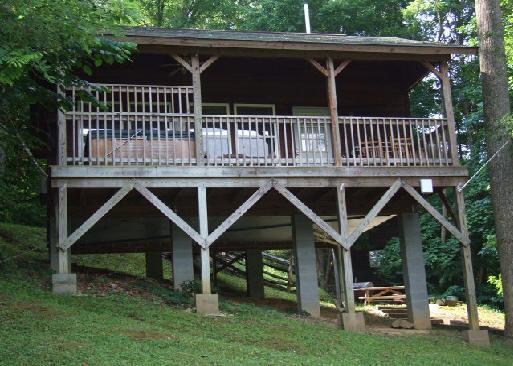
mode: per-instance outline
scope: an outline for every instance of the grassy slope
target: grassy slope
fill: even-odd
[[[0,224],[0,261],[15,254],[19,256],[0,263],[0,365],[133,365],[202,364],[325,364],[366,365],[394,364],[413,365],[511,365],[513,361],[513,350],[499,338],[493,338],[492,348],[478,348],[467,345],[458,337],[430,336],[388,337],[347,333],[325,323],[303,320],[272,310],[259,308],[251,305],[238,305],[225,301],[220,304],[227,317],[213,318],[199,316],[183,308],[171,306],[164,295],[170,291],[160,285],[139,279],[155,296],[140,296],[122,292],[101,294],[92,290],[81,296],[67,297],[54,296],[49,291],[49,273],[44,258],[44,233],[37,229]],[[94,281],[112,281],[108,278],[95,277]],[[29,253],[19,254],[31,248]],[[89,257],[83,261],[94,261]]]

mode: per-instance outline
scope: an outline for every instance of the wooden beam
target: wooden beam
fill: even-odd
[[[342,286],[340,291],[344,294],[345,306],[345,311],[349,313],[355,313],[355,304],[353,287],[353,272],[349,242],[346,241],[344,248],[341,250],[339,259],[341,262],[341,271],[340,280]],[[345,189],[345,185],[341,184],[337,190],[337,200],[338,218],[340,231],[340,235],[347,240],[348,234],[348,224],[347,209]]]
[[[458,220],[446,196],[444,192],[445,191],[437,191],[438,194],[442,203],[443,207],[451,217],[454,222],[458,222]],[[447,217],[447,215],[442,215],[445,217]]]
[[[210,66],[220,57],[218,56],[212,56],[200,66],[200,73],[202,73]]]
[[[291,192],[278,182],[275,180],[273,180],[273,184],[275,189],[306,216],[323,231],[327,234],[333,239],[341,246],[346,246],[346,240],[342,236],[320,217],[314,213],[311,209],[302,202]]]
[[[438,221],[457,239],[464,245],[469,245],[469,240],[468,236],[461,232],[454,226],[441,214],[425,199],[411,186],[403,181],[402,185],[405,190]]]
[[[331,124],[333,155],[335,163],[335,166],[342,166],[341,143],[340,132],[338,120],[338,106],[336,86],[336,76],[334,68],[333,60],[330,56],[327,59],[328,80],[327,83],[328,105],[330,113],[331,120]]]
[[[189,64],[186,60],[181,57],[177,55],[172,55],[170,56],[174,59],[185,68],[185,69],[191,73],[193,72],[191,64]]]
[[[442,74],[434,65],[429,62],[425,61],[420,62],[425,66],[425,68],[433,73],[441,80],[443,79],[443,75]]]
[[[58,246],[58,263],[57,265],[58,273],[63,274],[68,274],[70,271],[70,258],[68,250],[62,247],[61,243],[64,243],[67,238],[67,215],[68,217],[67,208],[67,187],[65,184],[63,187],[59,187],[58,192],[57,224]]]
[[[66,119],[64,111],[59,108],[57,113],[58,113],[57,119],[58,127],[58,156],[57,158],[58,164],[64,166],[67,162],[67,149],[66,126]],[[57,91],[61,98],[65,98],[64,90],[63,90],[62,86],[58,86]]]
[[[440,65],[440,71],[442,75],[442,83],[443,97],[448,127],[448,131],[450,144],[450,148],[453,165],[458,166],[460,165],[459,161],[457,141],[456,130],[456,125],[452,100],[451,82],[450,81],[448,63],[443,61]]]
[[[343,60],[334,71],[335,76],[339,75],[351,62],[351,60]]]
[[[398,191],[401,187],[402,183],[401,179],[397,179],[393,185],[386,191],[380,199],[369,212],[358,226],[353,231],[348,237],[347,241],[348,247],[351,247],[369,225],[371,222],[379,213]]]
[[[133,183],[128,183],[114,194],[110,199],[106,202],[88,219],[63,242],[59,244],[62,249],[67,249],[70,247],[78,240],[89,230],[118,203],[133,189]]]
[[[197,54],[191,57],[191,68],[193,88],[194,110],[194,129],[195,141],[196,157],[197,165],[201,166],[205,164],[204,151],[202,142],[203,138],[202,133],[202,101],[201,78],[201,73],[200,68],[199,57]]]
[[[198,218],[200,230],[200,234],[202,238],[207,238],[209,230],[208,227],[207,195],[206,191],[206,187],[202,186],[197,188],[198,196]],[[205,239],[205,243],[201,249],[201,271],[202,293],[205,294],[211,294],[210,271],[210,260],[209,249]]]
[[[328,77],[328,70],[324,67],[317,61],[313,59],[309,59],[308,61],[320,72],[326,77]]]
[[[206,240],[206,245],[208,246],[212,245],[215,241],[238,220],[257,202],[271,189],[273,184],[272,180],[270,180],[261,187],[254,193],[239,207],[222,223],[210,234]]]
[[[199,234],[177,214],[164,203],[155,195],[145,187],[138,182],[134,184],[134,188],[160,211],[170,220],[175,224],[183,231],[192,238],[195,242],[201,246],[205,246],[205,239]]]
[[[479,320],[475,287],[475,281],[472,264],[471,253],[471,245],[463,245],[461,250],[462,250],[464,285],[466,294],[467,310],[469,329],[474,330],[479,330]],[[467,221],[465,211],[465,205],[463,193],[456,188],[456,196],[458,208],[459,227],[464,236],[468,237]]]

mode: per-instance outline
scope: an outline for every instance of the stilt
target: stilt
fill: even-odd
[[[479,326],[479,320],[476,295],[475,290],[475,281],[473,271],[471,255],[471,249],[470,245],[462,245],[462,255],[464,282],[466,296],[467,310],[469,326],[468,330],[463,331],[463,336],[466,341],[471,344],[485,346],[489,346],[490,344],[488,332],[487,330],[481,330]],[[465,211],[465,206],[463,192],[461,192],[456,189],[456,194],[458,209],[458,213],[459,227],[464,236],[468,236],[467,221]]]
[[[175,290],[181,290],[182,284],[188,281],[194,281],[193,247],[193,240],[184,232],[175,225],[171,223],[172,239],[172,258],[173,280],[173,285]]]
[[[296,274],[296,289],[298,308],[299,312],[307,312],[313,317],[320,318],[320,305],[318,281],[317,277],[315,244],[313,232],[312,223],[307,217],[301,214],[297,214],[292,217],[292,227],[293,233],[294,251]]]
[[[158,280],[163,280],[163,265],[162,254],[159,252],[145,252],[146,268],[146,277]]]
[[[263,266],[263,258],[261,250],[252,249],[248,249],[246,252],[246,263],[247,285],[247,292],[249,297],[260,299],[264,299],[264,289]]]
[[[401,251],[403,262],[403,276],[406,289],[406,295],[408,307],[408,315],[409,321],[413,323],[415,329],[431,329],[431,325],[429,307],[424,258],[423,256],[420,225],[418,213],[402,213],[399,218],[400,226]]]
[[[340,278],[341,292],[343,296],[345,312],[341,313],[341,325],[344,330],[355,332],[365,332],[365,321],[363,313],[355,311],[355,306],[353,278],[353,270],[350,249],[340,248],[338,257],[340,265]],[[338,218],[340,233],[343,237],[347,237],[348,226],[347,219],[347,211],[345,195],[345,188],[342,184],[337,190],[337,196]]]
[[[77,291],[77,287],[76,274],[71,274],[71,256],[70,249],[66,249],[58,248],[57,252],[57,273],[52,275],[52,285],[53,293],[58,294],[75,294]],[[67,185],[58,188],[58,198],[57,203],[58,207],[57,211],[57,235],[58,243],[63,242],[67,237],[68,230],[67,225]]]
[[[196,294],[196,308],[198,313],[205,314],[215,314],[219,313],[218,302],[218,294],[211,294],[210,257],[208,245],[201,248],[201,272],[202,294]],[[207,203],[206,188],[204,187],[198,187],[198,206],[199,220],[200,234],[203,238],[208,236],[208,220]]]

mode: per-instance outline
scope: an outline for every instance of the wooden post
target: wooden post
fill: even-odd
[[[208,221],[207,204],[206,187],[201,185],[198,189],[198,207],[199,219],[200,235],[204,238],[208,237]],[[202,291],[203,294],[211,294],[210,273],[210,262],[209,247],[205,245],[201,247],[201,269]]]
[[[346,312],[351,313],[355,313],[355,304],[353,286],[353,273],[350,249],[341,248],[341,271],[340,275],[341,291],[344,295]],[[347,238],[348,226],[347,207],[346,206],[345,187],[342,183],[337,190],[337,197],[338,219],[340,231],[340,235],[345,238]]]
[[[204,151],[202,142],[203,138],[202,133],[202,103],[201,80],[201,74],[199,56],[194,54],[191,59],[191,69],[193,89],[194,111],[194,127],[195,137],[196,153],[197,165],[204,165]]]
[[[327,60],[328,81],[327,86],[328,102],[331,120],[333,154],[336,167],[342,165],[341,147],[340,132],[338,122],[338,107],[336,85],[336,79],[335,81],[336,74],[334,68],[333,59],[329,56]]]
[[[449,70],[447,62],[442,62],[440,65],[440,73],[442,85],[445,110],[448,126],[449,139],[450,145],[451,156],[453,163],[453,165],[458,166],[460,165],[459,161],[457,140],[456,133],[456,128],[454,112],[452,101],[451,82],[450,84]]]
[[[479,330],[479,322],[476,296],[475,289],[475,282],[472,265],[471,252],[471,246],[463,244],[462,247],[462,251],[464,282],[466,295],[468,320],[470,330]],[[463,193],[456,189],[456,196],[458,208],[458,213],[459,227],[464,236],[468,237],[467,219],[466,219],[464,198]]]
[[[57,157],[58,165],[64,166],[67,162],[67,149],[66,126],[66,121],[64,112],[60,108],[57,113],[58,137],[58,146]],[[61,87],[59,85],[57,91],[60,96],[64,98],[64,93]]]
[[[64,242],[67,238],[68,231],[67,226],[67,185],[65,184],[58,188],[58,216],[57,221],[58,243],[59,245]],[[58,274],[70,274],[71,266],[69,253],[69,249],[64,249],[60,247],[58,249]]]

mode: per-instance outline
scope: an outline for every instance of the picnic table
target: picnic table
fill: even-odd
[[[406,298],[405,290],[405,286],[383,286],[381,287],[367,287],[359,289],[360,291],[364,292],[364,296],[359,296],[358,299],[363,300],[365,305],[369,304],[376,301],[391,302],[403,302]]]

